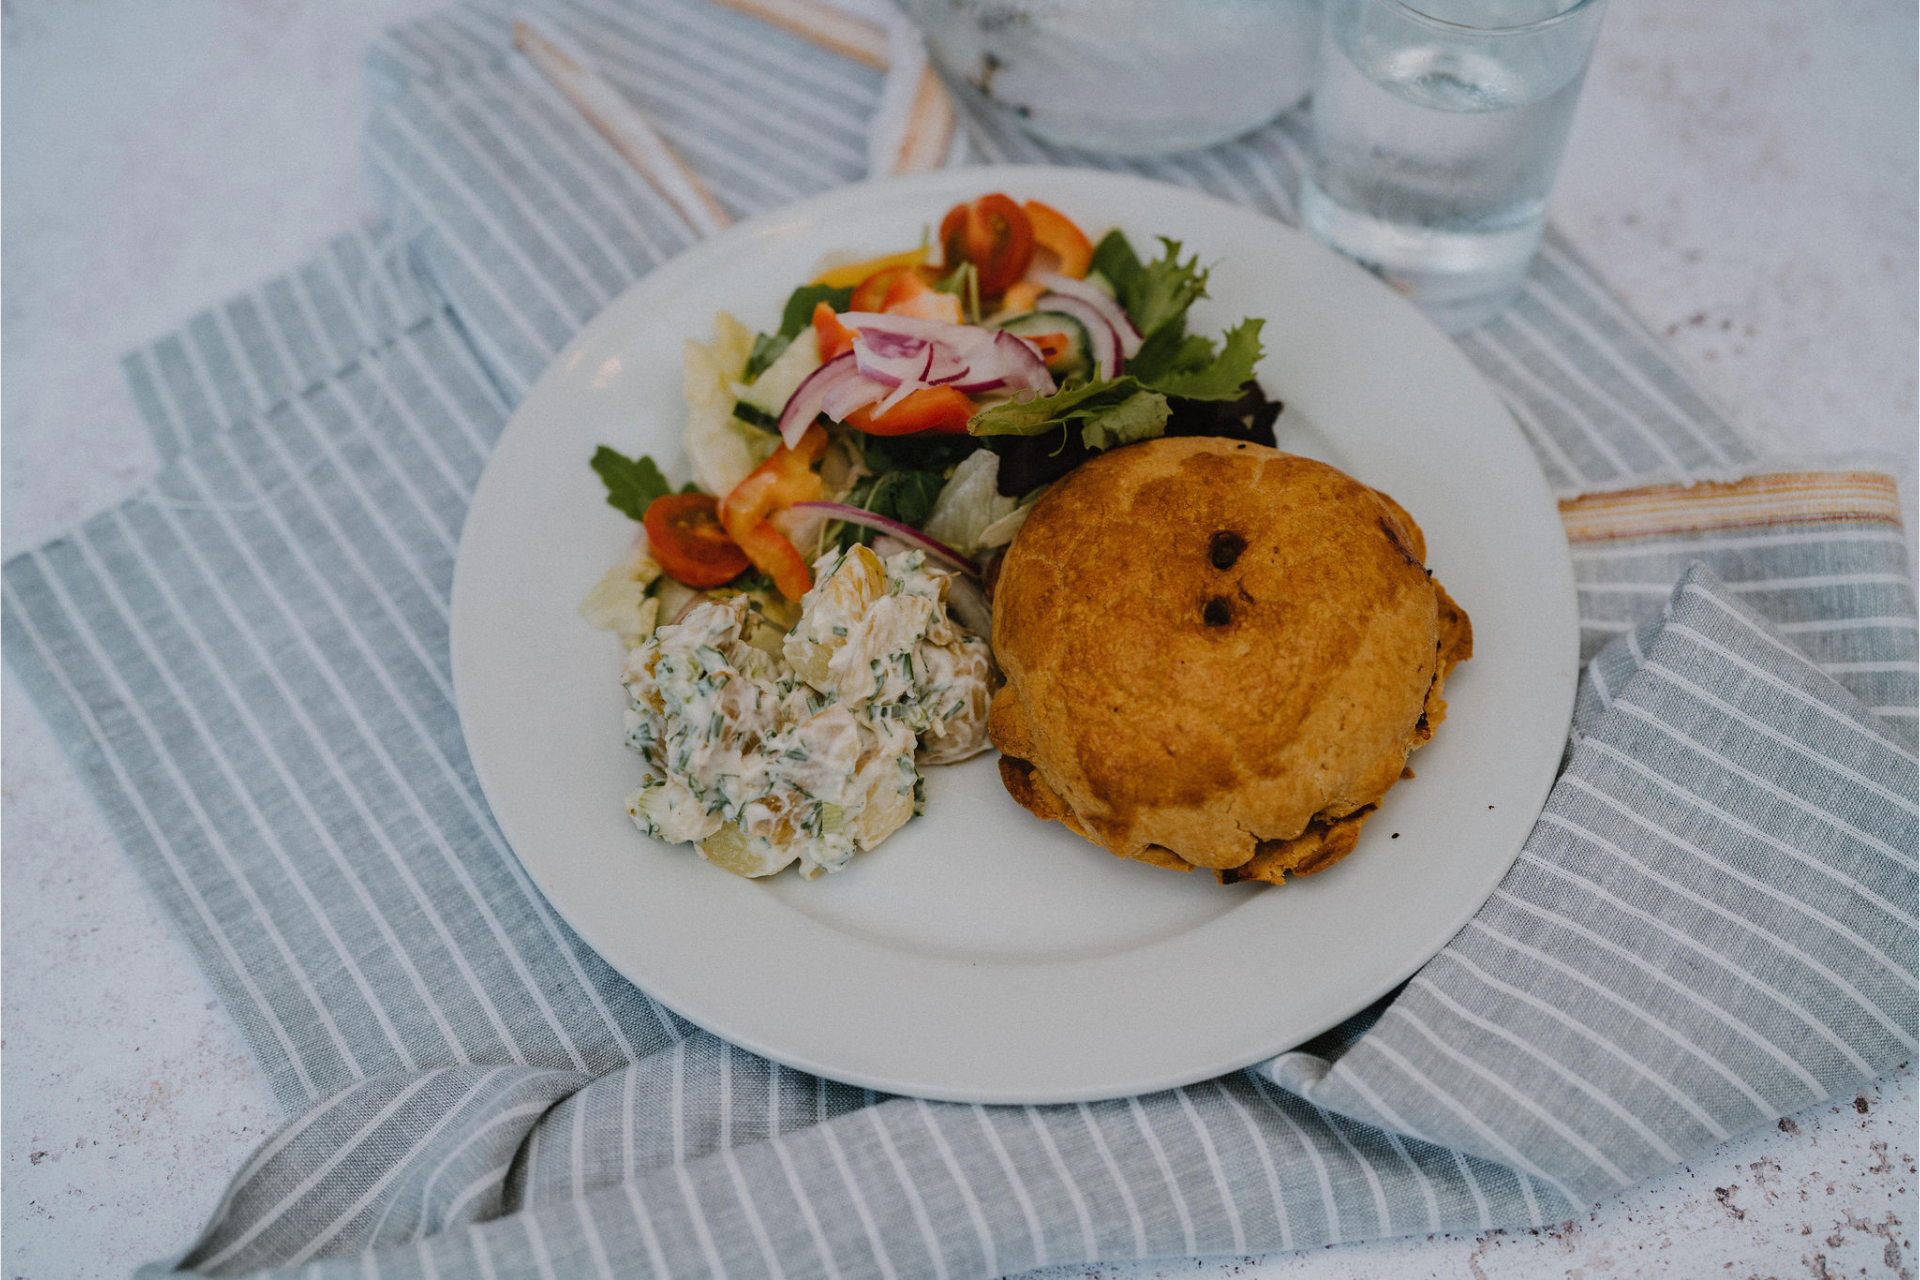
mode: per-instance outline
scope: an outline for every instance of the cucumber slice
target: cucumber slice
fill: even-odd
[[[1094,369],[1090,340],[1086,329],[1079,319],[1063,312],[1048,310],[1021,314],[996,326],[1020,337],[1037,337],[1050,334],[1066,334],[1067,340],[1066,349],[1047,361],[1047,368],[1057,381],[1063,383],[1071,376],[1092,377]]]

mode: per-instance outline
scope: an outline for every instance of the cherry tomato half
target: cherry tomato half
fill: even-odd
[[[938,233],[949,272],[964,260],[973,263],[978,273],[979,292],[984,296],[998,296],[1025,274],[1033,258],[1034,228],[1026,212],[1005,194],[991,193],[951,209],[943,219]]]
[[[971,398],[951,387],[936,386],[914,391],[885,413],[876,417],[871,406],[863,407],[848,415],[845,423],[871,435],[894,436],[928,432],[939,434],[963,434],[974,409]]]
[[[658,497],[647,508],[644,519],[652,555],[668,575],[690,587],[707,588],[722,585],[746,570],[751,561],[720,524],[717,501],[708,494],[688,493]]]

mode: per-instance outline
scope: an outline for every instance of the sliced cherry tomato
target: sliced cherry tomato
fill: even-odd
[[[705,588],[720,586],[749,568],[749,557],[732,539],[720,522],[715,498],[703,493],[687,493],[658,497],[646,509],[644,520],[652,555],[668,575],[690,587]]]
[[[940,226],[940,240],[949,272],[963,261],[972,262],[978,271],[979,291],[984,296],[998,296],[1025,274],[1032,261],[1035,231],[1025,211],[1005,194],[992,193],[948,211]]]
[[[847,416],[846,424],[872,435],[894,436],[928,432],[940,434],[963,434],[975,409],[969,397],[951,387],[935,386],[912,392],[885,413],[876,417],[871,406],[862,407]]]
[[[770,457],[733,488],[719,504],[719,520],[745,557],[773,579],[777,588],[790,599],[798,602],[812,584],[807,564],[788,539],[765,519],[774,510],[820,497],[822,481],[811,466],[824,455],[828,442],[826,434],[817,424],[810,426],[795,449],[782,445]]]
[[[1059,274],[1077,279],[1084,277],[1090,267],[1094,246],[1082,231],[1067,217],[1051,207],[1037,201],[1026,201],[1024,210],[1030,222],[1036,246],[1051,252],[1057,260],[1056,270]]]
[[[823,363],[829,361],[850,350],[855,336],[854,331],[841,324],[831,306],[825,301],[817,302],[812,317],[812,323],[817,335],[820,358]]]

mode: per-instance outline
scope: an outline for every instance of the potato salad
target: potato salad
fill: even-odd
[[[699,602],[677,623],[659,628],[631,652],[622,678],[630,699],[627,743],[646,760],[648,775],[626,804],[640,830],[668,842],[693,842],[704,859],[742,876],[765,877],[796,863],[806,878],[843,868],[857,851],[873,849],[919,811],[923,787],[918,765],[957,761],[984,749],[992,667],[987,642],[954,626],[945,608],[952,575],[930,569],[917,549],[882,559],[868,546],[824,554],[814,566],[815,585],[802,599],[800,620],[783,635],[768,626],[748,596]]]

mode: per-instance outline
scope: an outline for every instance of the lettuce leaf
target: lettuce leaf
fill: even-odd
[[[1161,435],[1170,412],[1166,397],[1129,376],[1071,386],[1049,396],[1011,401],[980,411],[968,424],[972,435],[1038,435],[1053,429],[1078,427],[1087,449],[1104,449]]]
[[[1188,338],[1183,342],[1170,371],[1152,379],[1142,378],[1144,384],[1171,397],[1201,400],[1233,400],[1243,395],[1243,385],[1253,377],[1253,369],[1263,353],[1259,335],[1265,321],[1249,318],[1226,332],[1220,353],[1215,357],[1212,343],[1204,338]],[[1203,352],[1203,358],[1197,360],[1192,357]]]
[[[1153,390],[1139,390],[1116,404],[1102,409],[1085,419],[1081,429],[1082,442],[1090,449],[1104,450],[1162,435],[1171,413],[1167,397]]]
[[[1116,296],[1142,336],[1150,336],[1171,322],[1182,321],[1193,302],[1205,295],[1209,271],[1198,267],[1197,255],[1183,263],[1179,259],[1181,243],[1166,237],[1159,237],[1165,249],[1163,257],[1145,265],[1127,287]]]
[[[929,536],[969,556],[978,549],[980,534],[996,521],[1010,514],[1018,505],[1018,499],[1001,495],[997,488],[999,457],[989,448],[981,447],[961,463],[941,490],[926,519],[918,525]]]
[[[1100,412],[1126,398],[1140,388],[1133,378],[1124,376],[1116,379],[1091,381],[1067,386],[1049,395],[1003,402],[975,413],[968,423],[969,434],[976,436],[1005,435],[1035,435],[1069,421],[1080,420]]]
[[[1143,266],[1123,233],[1116,229],[1108,232],[1096,246],[1090,265],[1090,274],[1097,274],[1111,286],[1117,297],[1124,298],[1137,280]]]

